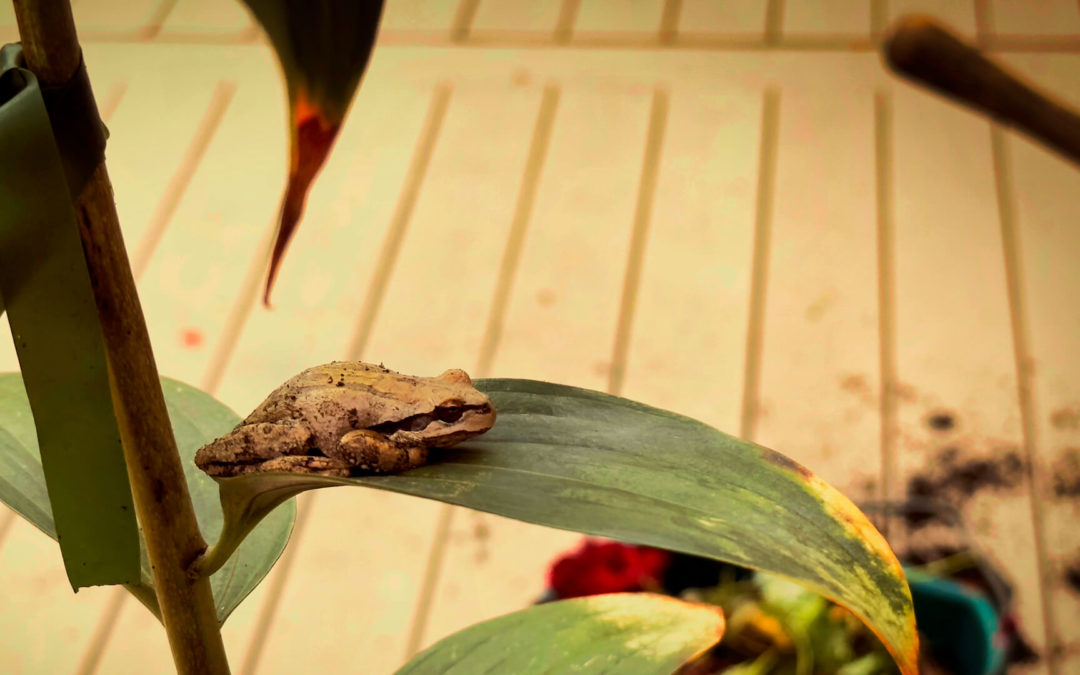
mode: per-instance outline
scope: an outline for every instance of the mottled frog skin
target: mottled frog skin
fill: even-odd
[[[284,383],[231,432],[200,449],[195,456],[196,465],[211,476],[226,477],[258,472],[280,472],[343,476],[373,473],[391,473],[421,466],[426,462],[429,448],[448,447],[491,429],[497,415],[489,398],[474,388],[466,372],[453,368],[434,378],[401,375],[382,366],[358,362],[334,362],[306,370]]]

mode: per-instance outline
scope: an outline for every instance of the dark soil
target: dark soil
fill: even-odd
[[[1067,566],[1065,570],[1064,577],[1066,583],[1072,591],[1080,594],[1080,554],[1077,554],[1071,562]]]
[[[1054,482],[1053,489],[1056,497],[1075,497],[1080,496],[1080,448],[1067,448],[1053,468]]]
[[[1017,451],[1009,450],[995,457],[963,459],[959,448],[950,446],[942,449],[931,463],[930,467],[910,478],[907,487],[908,496],[939,499],[955,505],[964,501],[983,489],[1010,489],[1022,484],[1026,471],[1026,464]],[[940,518],[935,514],[914,513],[907,516],[907,524],[914,529],[922,527]]]
[[[927,419],[927,423],[932,429],[940,431],[947,431],[953,429],[956,423],[954,418],[950,413],[944,412],[938,412],[930,415]]]

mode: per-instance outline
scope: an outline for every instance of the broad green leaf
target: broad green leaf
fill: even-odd
[[[638,675],[668,675],[684,663],[716,644],[723,635],[724,619],[719,607],[684,602],[667,596],[642,593],[621,593],[586,597],[540,605],[475,625],[442,640],[419,654],[398,671],[398,675],[424,674],[469,675],[476,673],[509,673],[531,675],[568,673]]]
[[[0,499],[54,540],[56,535],[44,481],[33,423],[20,375],[16,373],[0,373]],[[201,529],[207,540],[213,542],[222,530],[222,516],[216,484],[194,466],[193,459],[196,450],[235,426],[240,420],[231,410],[205,393],[176,381],[163,378],[163,391]],[[222,623],[270,570],[287,543],[295,515],[295,505],[291,503],[276,511],[258,525],[225,565],[211,578],[218,618]],[[142,562],[141,581],[126,586],[141,601],[158,614],[149,568],[144,555]]]
[[[242,0],[266,33],[278,57],[286,82],[290,115],[290,168],[263,300],[268,304],[271,288],[286,248],[302,214],[306,196],[312,182],[324,164],[369,61],[383,5],[383,0]]]
[[[434,453],[427,466],[396,475],[341,478],[288,474],[253,474],[219,480],[227,521],[222,548],[211,553],[204,568],[213,570],[258,519],[280,502],[304,490],[334,485],[358,485],[410,494],[549,526],[708,557],[785,576],[851,609],[881,638],[905,673],[916,673],[917,641],[911,597],[901,567],[883,538],[851,501],[803,467],[771,450],[737,439],[691,419],[598,392],[527,380],[481,380],[475,384],[492,397],[499,417],[492,430],[461,445]]]
[[[73,587],[136,582],[139,577],[139,537],[116,416],[113,409],[104,343],[63,161],[38,84],[31,71],[19,67],[19,46],[9,44],[0,53],[0,164],[5,168],[0,178],[0,289],[6,301],[10,326],[33,412],[55,527],[68,578]]]

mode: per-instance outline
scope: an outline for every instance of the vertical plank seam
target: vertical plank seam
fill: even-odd
[[[274,568],[272,578],[268,580],[265,592],[265,597],[258,613],[239,671],[240,675],[254,675],[283,594],[291,568],[299,550],[310,514],[314,507],[317,496],[314,492],[301,495],[298,499],[298,512],[288,546]]]
[[[495,286],[479,357],[477,371],[478,377],[488,377],[498,348],[509,299],[519,264],[541,174],[547,155],[560,93],[558,84],[550,83],[544,89],[536,119],[515,207]],[[406,646],[405,660],[411,659],[419,650],[424,639],[445,556],[446,547],[456,508],[447,504],[442,506],[440,515]]]
[[[537,116],[509,233],[501,261],[490,312],[481,345],[478,373],[480,377],[489,376],[501,339],[507,311],[534,206],[543,167],[546,161],[555,117],[561,94],[559,85],[552,83],[545,87]]]
[[[191,140],[152,214],[146,230],[135,246],[131,257],[134,278],[138,280],[145,271],[170,222],[201,162],[234,96],[237,86],[235,82],[221,81],[216,85],[209,104],[193,135]]]
[[[178,3],[178,0],[160,0],[154,11],[148,21],[138,32],[138,38],[142,41],[153,41],[160,33],[168,17]]]
[[[778,148],[780,92],[773,86],[765,91],[762,108],[755,215],[755,225],[752,260],[749,312],[746,336],[740,438],[751,441],[755,436],[759,405],[760,376],[764,334],[764,316],[766,296],[767,275]]]
[[[570,42],[573,36],[574,27],[580,8],[581,0],[563,0],[560,6],[560,9],[553,34],[553,39],[556,44],[566,44]]]
[[[419,652],[425,636],[427,624],[434,602],[434,595],[439,581],[456,508],[452,504],[439,504],[439,514],[432,542],[408,634],[404,656],[404,662],[408,661]]]
[[[885,32],[888,21],[889,9],[888,0],[871,0],[870,7],[871,38],[873,42],[877,43]]]
[[[459,0],[458,6],[451,26],[450,37],[451,42],[461,43],[466,41],[469,37],[472,29],[472,25],[479,5],[480,0]]]
[[[98,620],[92,636],[89,642],[89,647],[81,658],[76,672],[80,675],[92,675],[97,669],[109,643],[112,633],[129,592],[122,585],[113,589],[110,597]]]
[[[254,307],[260,303],[260,295],[270,258],[277,219],[275,218],[256,247],[255,253],[250,262],[220,335],[209,358],[200,383],[200,388],[208,392],[216,391],[224,375],[230,359],[240,338],[241,333]]]
[[[678,34],[678,26],[682,9],[682,0],[664,0],[658,34],[658,43],[668,45],[672,44],[677,40]]]
[[[776,46],[780,44],[783,37],[783,26],[784,0],[768,0],[766,8],[764,34],[764,41],[767,46]]]
[[[894,498],[896,490],[894,483],[899,476],[895,446],[897,423],[897,380],[895,318],[895,250],[893,212],[892,101],[889,92],[878,90],[874,96],[875,175],[878,285],[878,317],[880,400],[879,404],[881,460],[880,473],[881,481],[880,498],[886,502]],[[883,533],[887,534],[889,519],[884,517],[880,523]]]
[[[1048,656],[1047,661],[1050,672],[1056,675],[1060,670],[1060,656],[1056,649],[1060,642],[1053,620],[1052,599],[1045,586],[1045,580],[1049,578],[1049,563],[1047,558],[1044,514],[1041,497],[1045,478],[1039,464],[1036,450],[1038,441],[1035,419],[1032,359],[1028,335],[1029,324],[1022,286],[1023,272],[1020,253],[1020,243],[1010,161],[1005,136],[1000,126],[991,123],[991,142],[993,166],[1001,232],[1017,380],[1017,392],[1021,418],[1024,451],[1028,469],[1028,485],[1033,534],[1035,542],[1040,604]]]
[[[617,318],[614,345],[607,389],[609,393],[618,395],[623,386],[636,305],[641,279],[645,250],[647,245],[664,136],[667,123],[669,96],[666,88],[659,86],[654,89],[642,163],[620,306]]]
[[[126,81],[120,81],[112,84],[104,96],[102,96],[99,105],[99,114],[102,121],[106,123],[112,118],[126,93],[128,84]]]
[[[11,530],[17,516],[16,512],[5,506],[1,507],[3,511],[0,515],[0,548],[1,550],[7,535]]]
[[[348,359],[359,359],[366,348],[403,240],[424,180],[447,111],[452,89],[450,83],[441,83],[436,88],[431,101],[419,142],[407,172],[403,189],[392,216],[372,281],[362,307],[355,335],[347,351]]]
[[[975,43],[981,47],[985,47],[990,45],[993,39],[993,11],[991,6],[989,0],[974,0],[973,7],[975,30]]]

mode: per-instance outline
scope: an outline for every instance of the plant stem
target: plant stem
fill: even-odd
[[[169,419],[132,273],[122,239],[111,186],[104,162],[99,165],[74,205],[105,342],[113,399],[136,510],[144,537],[161,614],[178,673],[229,673],[208,577],[191,580],[184,570],[206,547],[197,523]],[[26,63],[44,85],[65,83],[77,70],[81,57],[69,0],[13,0]]]

